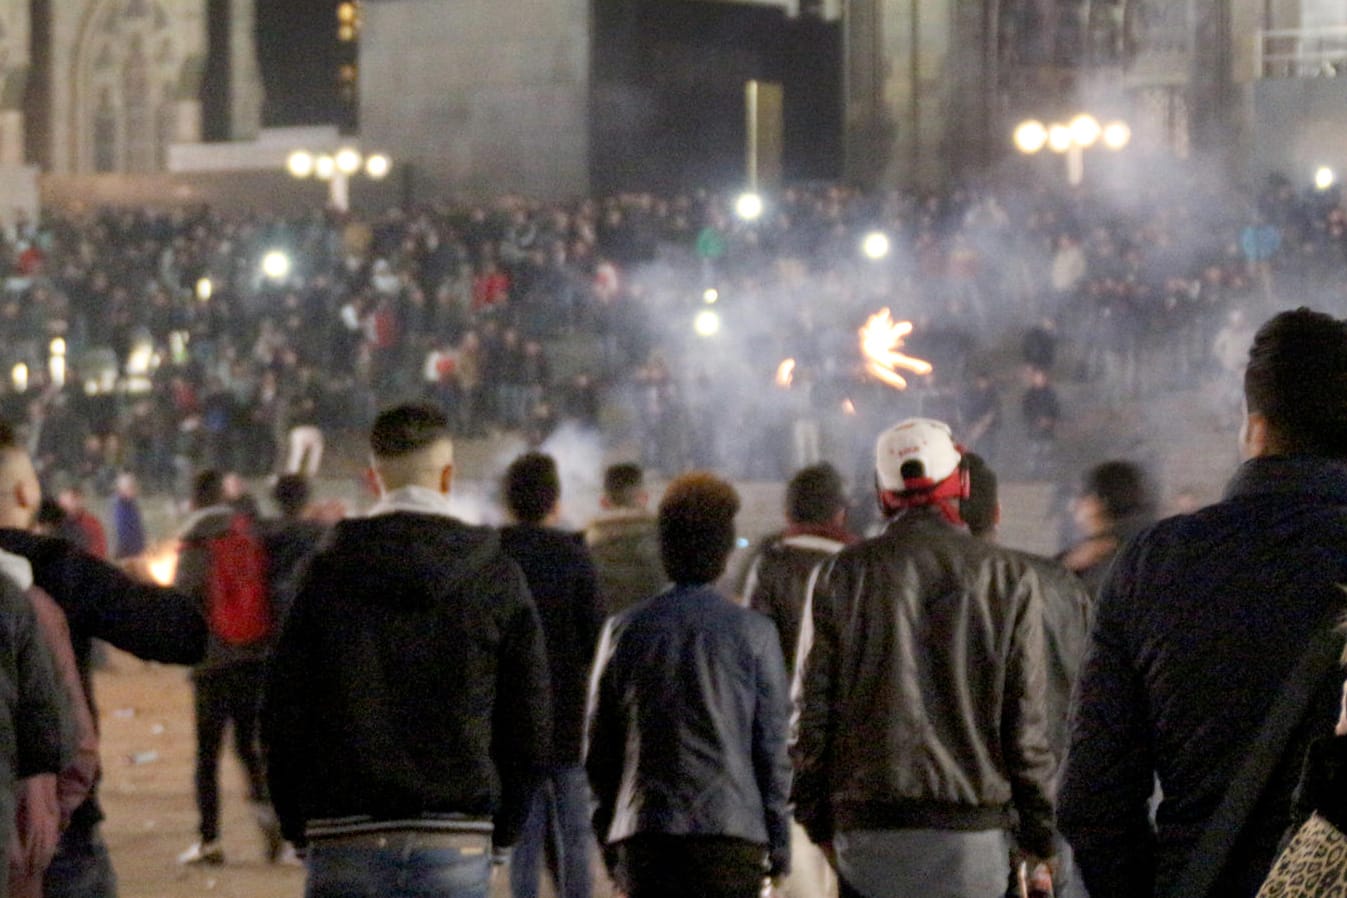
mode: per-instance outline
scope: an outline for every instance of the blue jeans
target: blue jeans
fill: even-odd
[[[73,824],[62,835],[55,855],[44,876],[44,898],[117,898],[116,878],[112,868],[106,845],[97,826],[90,828]]]
[[[310,846],[305,898],[488,898],[491,847],[489,838],[483,835],[399,831],[316,841]]]
[[[589,818],[589,788],[584,767],[575,766],[556,769],[539,786],[517,843],[511,852],[510,883],[513,898],[537,898],[540,881],[540,855],[545,851],[558,898],[592,898],[591,848],[593,839]]]

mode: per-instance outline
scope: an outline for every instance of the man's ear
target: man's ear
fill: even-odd
[[[30,482],[21,478],[15,482],[13,489],[14,493],[14,500],[17,507],[26,510],[35,510],[40,503],[40,490],[35,481]]]
[[[366,467],[363,471],[363,479],[366,487],[374,497],[381,497],[384,491],[381,478],[376,468],[372,465]]]
[[[453,464],[446,464],[441,468],[439,480],[439,484],[440,492],[446,496],[450,493],[453,477]]]
[[[1242,458],[1246,460],[1263,457],[1272,454],[1272,436],[1267,418],[1262,413],[1246,411],[1240,431],[1240,449]]]

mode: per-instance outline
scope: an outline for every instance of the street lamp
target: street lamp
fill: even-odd
[[[760,218],[764,210],[763,198],[757,193],[750,191],[742,194],[736,200],[735,208],[737,216],[747,222],[752,222]]]
[[[269,279],[277,282],[285,280],[290,273],[292,267],[291,258],[282,250],[271,250],[264,255],[261,262],[262,273]]]
[[[885,233],[878,231],[872,231],[865,236],[861,245],[862,252],[867,258],[873,261],[880,261],[888,256],[891,248],[891,241]]]
[[[329,183],[329,205],[339,212],[349,211],[349,186],[351,178],[363,173],[372,180],[381,180],[389,174],[392,164],[390,157],[379,152],[366,156],[354,147],[347,146],[339,149],[333,154],[316,154],[306,149],[296,149],[287,156],[286,168],[292,176],[301,179],[313,177]]]
[[[1332,168],[1325,166],[1320,166],[1316,171],[1314,177],[1314,183],[1315,187],[1319,192],[1323,192],[1327,191],[1333,187],[1336,181],[1336,175]]]
[[[720,331],[721,323],[720,316],[714,311],[708,309],[700,312],[694,318],[694,330],[700,337],[709,338],[714,336]]]
[[[1012,140],[1018,151],[1026,155],[1033,155],[1046,148],[1052,152],[1066,157],[1068,182],[1073,186],[1081,185],[1084,175],[1084,151],[1101,143],[1105,148],[1115,151],[1123,149],[1131,141],[1131,129],[1125,122],[1118,120],[1103,125],[1091,114],[1081,113],[1065,123],[1058,122],[1046,125],[1036,120],[1027,120],[1019,124],[1012,134]]]

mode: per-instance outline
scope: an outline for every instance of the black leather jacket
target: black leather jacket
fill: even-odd
[[[814,636],[804,669],[796,759],[795,814],[815,842],[830,842],[836,831],[924,828],[971,831],[1011,827],[1011,809],[1017,812],[1016,836],[1023,849],[1046,858],[1052,853],[1054,759],[1051,753],[1045,707],[1046,677],[1040,582],[1034,569],[1020,555],[981,541],[947,523],[932,509],[913,509],[899,515],[880,536],[846,549],[824,568],[812,605]]]
[[[605,849],[635,835],[724,836],[764,845],[772,875],[785,874],[789,867],[789,758],[786,745],[789,710],[786,678],[775,629],[765,617],[734,604],[708,586],[674,588],[608,620],[596,655],[587,713],[586,765],[594,795],[593,826]]]

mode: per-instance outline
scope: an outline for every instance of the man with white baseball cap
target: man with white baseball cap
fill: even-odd
[[[959,518],[959,502],[969,494],[962,452],[944,422],[909,418],[880,435],[876,445],[876,486],[879,505],[889,523],[880,535],[845,549],[823,567],[812,600],[812,636],[800,648],[802,689],[796,747],[795,816],[835,863],[843,896],[890,898],[919,894],[936,898],[980,898],[1005,891],[1012,832],[1031,869],[1052,855],[1054,758],[1049,748],[1040,584],[1034,571],[1017,555],[969,535]]]

